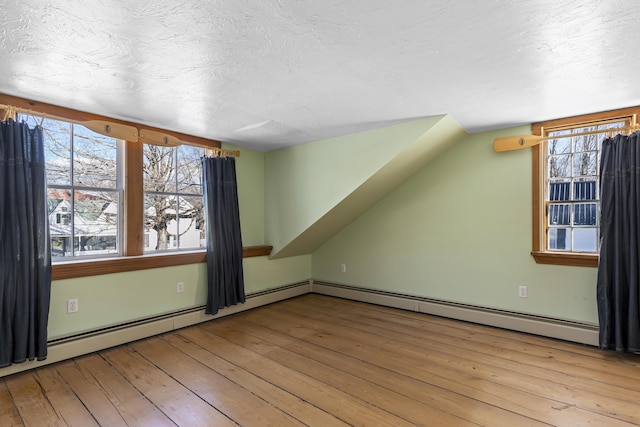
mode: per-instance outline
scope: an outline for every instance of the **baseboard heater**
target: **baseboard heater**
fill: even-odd
[[[592,324],[458,303],[404,294],[313,280],[309,280],[248,294],[245,303],[225,308],[213,316],[204,314],[204,305],[121,323],[102,328],[55,338],[49,341],[49,354],[46,360],[16,364],[0,369],[0,377],[31,369],[149,337],[255,308],[309,293],[315,293],[444,317],[580,343],[598,346],[598,326]]]
[[[491,326],[584,344],[598,346],[598,325],[536,315],[452,302],[404,294],[320,281],[312,280],[312,292],[329,296],[333,296],[439,316]]]
[[[222,309],[215,315],[206,315],[204,305],[143,318],[116,324],[107,327],[86,331],[52,339],[48,341],[48,355],[46,360],[27,362],[13,365],[0,369],[0,377],[46,365],[145,338],[248,310],[311,292],[310,280],[261,291],[247,294],[245,303],[236,305]]]
[[[302,287],[309,287],[309,282],[307,281],[247,294],[245,304],[228,307],[222,310],[217,315],[204,315],[205,305],[196,306],[181,310],[164,313],[127,322],[120,323],[101,328],[55,338],[47,341],[49,347],[56,345],[81,339],[101,335],[110,332],[114,332],[125,329],[153,323],[168,319],[173,319],[186,316],[196,315],[200,321],[205,321],[226,316],[241,311],[248,310],[247,306],[253,309],[256,305],[251,303],[258,298],[276,294],[280,294],[284,291],[296,289]],[[233,308],[240,308],[243,310],[236,310]],[[280,301],[280,298],[275,301]]]

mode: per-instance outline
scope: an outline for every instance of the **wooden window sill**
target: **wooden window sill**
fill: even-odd
[[[206,251],[195,251],[189,252],[158,254],[154,254],[138,256],[123,256],[104,259],[82,260],[57,263],[52,265],[52,280],[57,280],[115,273],[174,266],[206,262]],[[244,247],[243,254],[244,258],[263,256],[268,256],[271,252],[272,246],[256,246]]]
[[[592,267],[598,267],[598,262],[599,256],[596,254],[588,254],[566,253],[552,252],[532,251],[531,254],[538,264],[564,265],[569,266]]]

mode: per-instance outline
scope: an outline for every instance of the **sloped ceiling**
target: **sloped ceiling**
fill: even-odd
[[[266,155],[265,219],[267,240],[273,247],[272,257],[277,258],[312,253],[340,230],[392,191],[443,151],[468,134],[449,115],[433,117],[302,145],[286,150],[274,151]]]
[[[334,137],[422,117],[449,114],[470,133],[553,118],[640,104],[640,85],[636,84],[640,58],[635,51],[640,35],[640,9],[626,0],[522,0],[453,0],[447,1],[399,0],[296,0],[124,0],[108,2],[42,0],[0,1],[0,92],[232,143],[262,151]]]

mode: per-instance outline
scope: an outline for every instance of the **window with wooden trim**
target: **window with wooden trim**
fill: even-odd
[[[601,143],[606,138],[617,133],[616,129],[627,127],[635,124],[640,107],[636,107],[532,124],[532,134],[546,137],[544,141],[533,148],[533,255],[537,263],[597,267],[599,246],[599,171]]]
[[[50,207],[55,204],[49,222],[56,227],[57,241],[52,241],[54,248],[53,280],[205,262],[206,254],[200,243],[176,248],[187,250],[145,253],[145,216],[143,170],[143,147],[148,143],[154,145],[186,146],[195,150],[220,148],[220,142],[182,133],[161,129],[7,95],[0,94],[0,106],[9,106],[24,116],[32,116],[31,123],[50,127],[56,138],[57,147],[50,146],[58,153],[49,152],[47,161],[53,178],[49,183]],[[186,178],[183,185],[169,197],[199,197],[196,178],[187,177],[189,166],[182,162],[176,175]],[[196,225],[198,238],[205,224],[183,210],[181,219]],[[270,246],[247,248],[245,256],[261,256],[270,254]],[[114,173],[105,174],[97,173],[97,162],[107,162]],[[87,220],[94,227],[91,235],[84,226]],[[91,151],[83,145],[88,141],[95,143]],[[192,199],[188,203],[195,206],[198,202]],[[93,160],[83,158],[84,154],[92,156]],[[103,230],[95,230],[98,225]]]
[[[26,122],[32,127],[39,126],[43,128],[47,183],[47,204],[49,212],[50,242],[53,262],[71,259],[122,255],[122,206],[123,186],[121,158],[123,149],[123,141],[101,135],[81,125],[58,120],[48,119],[28,114],[19,114],[18,119]]]

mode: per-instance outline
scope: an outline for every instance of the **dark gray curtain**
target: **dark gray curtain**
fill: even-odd
[[[26,123],[17,123],[10,119],[1,123],[0,142],[0,367],[35,359],[42,360],[47,357],[47,326],[49,311],[51,280],[51,260],[46,189],[43,135],[42,128],[29,129]]]
[[[640,266],[640,231],[639,226],[640,200],[640,152],[638,146],[640,142],[640,133],[635,133],[629,136],[620,135],[603,141],[600,166],[601,200],[601,244],[597,284],[597,298],[600,329],[600,348],[621,351],[636,352],[640,351],[640,314],[639,310]]]
[[[208,292],[206,308],[206,314],[216,314],[219,309],[245,301],[243,270],[243,250],[241,234],[237,190],[235,159],[220,157],[203,157],[202,162],[207,241],[207,268]]]

